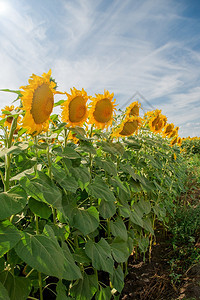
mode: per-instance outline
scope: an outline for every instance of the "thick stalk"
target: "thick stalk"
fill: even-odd
[[[39,286],[40,296],[40,300],[43,300],[42,284],[42,281],[41,272],[38,272],[38,280]],[[36,232],[36,234],[39,234],[39,219],[37,215],[35,215]]]
[[[11,156],[12,155],[8,153],[6,154],[5,155],[5,173],[4,186],[4,190],[6,193],[9,189],[10,173]],[[7,136],[6,143],[7,148],[8,150],[11,146],[12,145],[13,135],[17,125],[17,118],[13,118],[13,119],[9,135]]]

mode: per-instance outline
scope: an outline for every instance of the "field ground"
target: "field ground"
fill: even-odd
[[[174,250],[172,244],[172,235],[170,232],[160,235],[158,230],[157,235],[157,241],[152,250],[152,258],[150,264],[147,258],[145,263],[141,257],[141,260],[133,261],[133,256],[129,258],[128,271],[129,273],[126,278],[125,285],[120,298],[122,300],[140,299],[141,300],[177,300],[181,299],[188,300],[200,299],[200,255],[197,257],[198,261],[186,267],[186,260],[179,261],[179,266],[176,265],[176,271],[178,274],[172,272],[172,268],[170,262],[177,254],[178,249]],[[187,203],[187,208],[191,209],[198,214],[200,210],[200,186],[194,188],[192,187],[187,194],[182,196]],[[198,230],[198,235],[195,236],[195,240],[193,244],[195,248],[200,250],[200,236]],[[183,246],[184,252],[188,251],[187,244],[185,249]],[[186,258],[191,253],[185,253]]]

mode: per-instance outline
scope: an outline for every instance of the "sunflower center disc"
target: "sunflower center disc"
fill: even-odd
[[[130,112],[130,116],[139,116],[139,107],[138,106],[134,106],[131,110]]]
[[[136,130],[138,126],[138,125],[137,121],[133,121],[131,122],[127,122],[125,123],[123,128],[121,132],[120,131],[120,135],[127,136],[133,134]]]
[[[81,96],[76,96],[69,104],[69,118],[70,122],[77,122],[81,121],[84,117],[86,112],[86,108],[85,101]]]
[[[96,121],[101,123],[105,123],[107,122],[111,119],[113,110],[112,104],[109,99],[105,98],[97,102],[93,115]]]
[[[54,101],[53,94],[48,84],[44,83],[36,89],[33,94],[33,97],[31,111],[30,111],[34,120],[36,124],[40,124],[46,121],[49,117],[53,109]]]

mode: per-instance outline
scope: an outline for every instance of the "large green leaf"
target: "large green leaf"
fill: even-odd
[[[110,190],[107,184],[98,176],[96,176],[94,182],[90,183],[88,187],[89,193],[93,196],[97,198],[104,199],[106,201],[110,201],[114,202],[116,200],[113,194]]]
[[[115,238],[112,243],[111,246],[111,251],[114,258],[116,262],[120,263],[125,262],[128,260],[129,254],[129,248],[127,242],[124,241],[119,238]]]
[[[125,225],[121,217],[118,217],[115,221],[111,221],[110,224],[111,231],[114,236],[117,237],[121,238],[121,239],[126,241],[128,237],[127,232],[126,226]]]
[[[97,166],[98,166],[108,173],[109,174],[113,176],[117,176],[117,171],[116,166],[112,161],[102,160],[101,160],[98,156],[95,160]]]
[[[80,188],[83,190],[87,186],[90,181],[90,174],[87,167],[85,167],[81,165],[81,166],[76,168],[72,168],[70,171],[75,178],[78,183]]]
[[[0,222],[0,257],[2,256],[15,246],[19,241],[21,238],[20,231],[18,231],[12,223],[7,220]]]
[[[8,297],[8,292],[1,282],[0,283],[0,300],[10,300],[9,295]]]
[[[99,211],[102,217],[105,219],[112,217],[115,213],[116,211],[116,207],[115,203],[110,201],[108,202],[103,199],[102,199],[99,206]]]
[[[76,193],[77,187],[78,189],[78,184],[75,178],[69,175],[67,175],[65,171],[61,168],[57,166],[53,166],[52,169],[55,180],[58,182],[61,187],[68,191],[73,192],[71,193]]]
[[[98,282],[96,276],[97,275],[87,275],[85,272],[83,275],[83,279],[79,279],[78,282],[77,280],[70,290],[70,295],[76,299],[77,300],[88,300],[92,299],[92,298],[96,292],[98,287]]]
[[[0,220],[2,220],[7,218],[14,214],[15,214],[21,211],[25,206],[27,202],[27,195],[25,191],[19,186],[15,186],[8,191],[10,192],[4,192],[0,193],[0,201],[1,205],[0,214]]]
[[[24,233],[22,240],[16,245],[15,250],[18,256],[29,265],[33,268],[43,273],[48,275],[58,277],[59,279],[74,280],[82,277],[79,269],[73,260],[71,255],[68,260],[63,250],[60,246],[55,237],[52,229],[48,226],[45,227],[48,231],[48,235],[43,234],[37,235],[33,235],[26,233]],[[70,252],[66,254],[68,254],[69,256]]]
[[[85,251],[89,258],[91,258],[93,267],[98,270],[102,270],[110,273],[111,275],[113,272],[113,270],[114,262],[111,255],[111,249],[109,245],[106,241],[105,239],[101,238],[101,240],[97,243],[96,243],[91,240],[88,241],[85,246]]]
[[[143,221],[141,217],[141,216],[138,215],[136,211],[131,211],[130,216],[130,218],[131,222],[142,227],[143,227]]]
[[[97,209],[94,207],[89,207],[87,210],[75,208],[72,212],[72,216],[70,217],[71,223],[70,221],[71,225],[78,229],[85,235],[87,235],[95,230],[99,225],[99,215]]]
[[[9,271],[5,271],[1,273],[0,274],[0,281],[4,286],[6,289],[8,293],[9,297],[8,299],[13,300],[25,300],[27,299],[29,294],[30,294],[31,288],[31,280],[28,278],[21,277],[17,276],[13,276]],[[1,287],[0,289],[1,291]]]
[[[114,271],[112,276],[111,277],[112,286],[113,286],[120,294],[124,286],[124,274],[121,266],[119,264],[116,269],[114,267]]]
[[[39,201],[45,202],[49,204],[58,209],[62,209],[62,195],[60,190],[59,189],[47,175],[40,171],[38,171],[38,177],[30,180],[27,178],[23,178],[20,182],[21,184],[28,194],[34,198]]]
[[[60,279],[59,282],[57,284],[56,289],[57,295],[56,300],[72,300],[72,298],[69,298],[67,295],[66,287],[65,286]]]
[[[71,159],[75,159],[80,158],[80,155],[71,147],[68,146],[66,147],[62,150],[62,148],[60,147],[54,149],[53,152],[57,155],[62,156],[60,157],[65,157]]]
[[[41,218],[48,219],[52,212],[51,208],[45,203],[40,201],[35,200],[34,198],[30,197],[29,200],[28,205],[32,212],[37,215],[41,217]]]

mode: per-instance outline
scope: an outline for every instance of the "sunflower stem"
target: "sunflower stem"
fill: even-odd
[[[39,286],[40,296],[40,300],[43,300],[42,284],[42,281],[41,272],[38,272],[38,280]],[[36,231],[36,234],[39,234],[39,218],[36,214],[35,216]]]
[[[4,186],[4,190],[6,193],[9,189],[10,174],[11,156],[8,152],[6,155],[5,153],[5,175]],[[6,145],[8,149],[12,146],[13,136],[15,130],[17,126],[17,118],[13,118],[13,119],[9,135],[6,135]]]

